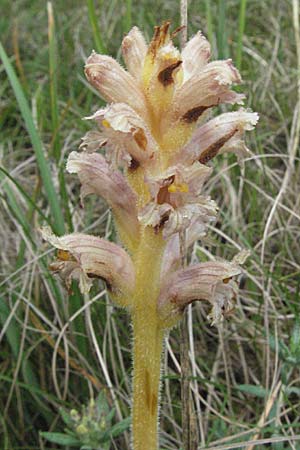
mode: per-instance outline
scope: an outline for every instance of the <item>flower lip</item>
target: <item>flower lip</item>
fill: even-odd
[[[105,100],[109,102],[122,103],[126,103],[141,114],[145,113],[146,109],[144,94],[131,74],[126,71],[116,60],[111,57],[106,55],[102,55],[92,52],[85,65],[85,73],[88,80],[100,93]]]
[[[232,309],[234,300],[237,294],[237,283],[232,279],[241,273],[241,269],[237,262],[238,259],[231,262],[223,261],[212,261],[201,263],[182,269],[178,270],[169,276],[165,281],[161,289],[158,300],[158,312],[163,322],[168,326],[172,323],[178,320],[186,306],[191,303],[198,300],[205,300],[211,303],[213,308],[209,318],[212,319],[212,324],[220,322],[223,318],[224,314]],[[241,263],[245,258],[239,260]]]
[[[81,193],[81,198],[82,202],[87,195],[94,194],[102,196],[113,210],[120,225],[125,228],[127,235],[133,239],[139,234],[139,224],[137,218],[137,197],[135,193],[124,176],[121,172],[112,168],[101,154],[95,153],[85,153],[71,152],[67,162],[67,171],[71,173],[77,173],[82,184]]]
[[[197,220],[203,224],[206,224],[215,219],[217,211],[216,204],[209,197],[201,196],[200,193],[204,183],[213,169],[196,162],[192,166],[188,167],[179,164],[171,167],[164,173],[156,177],[146,177],[145,181],[148,185],[149,190],[152,197],[151,201],[139,212],[139,220],[146,226],[153,226],[155,230],[159,230],[163,228],[163,235],[165,239],[173,234],[185,230],[193,220]]]
[[[244,132],[252,130],[255,126],[259,118],[258,114],[246,109],[241,108],[234,112],[224,113],[210,120],[203,125],[197,128],[189,141],[174,158],[174,163],[190,164],[197,160],[201,163],[205,164],[219,153],[230,152],[236,153],[238,157],[247,156],[248,151],[242,139]]]
[[[145,121],[129,106],[123,103],[115,103],[96,111],[93,115],[86,118],[88,120],[95,120],[102,130],[102,135],[106,138],[107,142],[111,149],[111,154],[120,155],[115,159],[124,160],[130,163],[130,157],[140,165],[148,164],[153,158],[158,149],[157,145]]]
[[[134,268],[130,257],[125,251],[117,245],[95,236],[86,235],[81,233],[74,233],[60,237],[55,236],[49,227],[45,227],[40,230],[42,237],[52,245],[58,249],[57,261],[51,264],[50,269],[58,273],[65,282],[68,288],[70,288],[72,279],[78,279],[81,293],[88,293],[91,287],[93,278],[100,278],[105,280],[110,290],[117,295],[129,293],[133,290],[135,281]]]
[[[130,31],[124,38],[122,42],[122,54],[128,70],[130,74],[139,80],[147,51],[147,46],[143,35],[139,29],[135,25]]]

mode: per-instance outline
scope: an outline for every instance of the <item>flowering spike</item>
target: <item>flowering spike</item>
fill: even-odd
[[[217,154],[230,151],[240,156],[247,151],[243,138],[244,132],[253,128],[258,120],[257,114],[244,110],[223,114],[206,122],[209,111],[219,104],[243,104],[244,95],[232,90],[232,86],[241,82],[240,74],[230,60],[210,62],[210,45],[200,32],[189,41],[181,52],[174,45],[173,38],[180,29],[170,32],[170,21],[155,28],[153,38],[148,46],[140,30],[136,26],[123,38],[122,51],[127,70],[111,57],[93,52],[86,62],[85,71],[88,80],[109,104],[88,118],[96,121],[99,130],[87,132],[80,146],[82,153],[71,152],[66,168],[73,173],[77,173],[82,184],[81,197],[93,193],[103,196],[112,209],[118,234],[131,256],[118,246],[98,238],[76,233],[59,238],[44,231],[45,238],[59,249],[58,260],[52,267],[70,284],[71,277],[79,279],[81,289],[86,292],[90,289],[92,276],[104,278],[121,304],[130,306],[133,328],[134,355],[132,429],[134,450],[157,450],[158,407],[161,353],[164,332],[178,322],[186,305],[195,300],[206,300],[212,304],[211,323],[218,323],[232,307],[238,285],[231,279],[242,271],[239,267],[246,255],[241,255],[230,262],[221,261],[201,263],[184,269],[179,269],[185,250],[199,238],[204,239],[208,225],[215,219],[218,209],[216,204],[205,192],[205,183],[213,169],[206,164]]]

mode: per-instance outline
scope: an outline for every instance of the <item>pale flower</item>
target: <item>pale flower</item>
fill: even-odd
[[[158,298],[158,307],[159,315],[166,328],[168,328],[177,322],[187,305],[197,300],[201,301],[206,300],[213,306],[209,317],[212,325],[220,323],[225,315],[233,309],[238,290],[238,284],[232,279],[241,273],[241,269],[238,264],[233,262],[221,261],[210,261],[189,266],[188,268],[180,269],[165,279]]]
[[[121,166],[125,160],[129,167],[149,164],[158,150],[158,147],[145,122],[132,108],[124,103],[114,103],[105,108],[99,110],[91,116],[85,119],[95,120],[102,132],[98,132],[98,148],[102,147],[103,143],[107,144],[107,148],[108,157],[115,166]],[[92,135],[90,140],[88,132],[83,141],[82,148],[89,151],[95,139]]]
[[[59,274],[70,290],[72,278],[78,280],[80,289],[82,293],[88,293],[91,287],[94,278],[99,278],[104,280],[107,284],[108,289],[115,295],[126,295],[133,291],[135,279],[134,268],[131,260],[127,253],[117,245],[97,237],[80,233],[74,233],[60,237],[54,235],[48,227],[41,228],[42,237],[52,245],[58,249],[57,260],[50,265],[50,269]]]
[[[214,201],[207,197],[200,195],[203,185],[205,181],[211,173],[211,168],[196,162],[191,166],[187,167],[180,164],[170,168],[165,172],[155,177],[146,177],[145,182],[147,183],[152,198],[141,211],[139,215],[139,218],[143,225],[155,227],[156,231],[163,227],[163,236],[166,238],[173,234],[184,230],[193,222],[197,222],[203,225],[214,220],[217,212],[217,207]]]
[[[95,194],[104,198],[112,209],[118,221],[124,228],[128,236],[132,238],[136,236],[139,232],[139,223],[137,219],[137,195],[130,186],[128,182],[121,172],[113,169],[107,162],[103,156],[97,153],[85,153],[71,152],[68,159],[66,168],[69,173],[77,173],[82,184],[81,191],[81,202],[88,195]]]

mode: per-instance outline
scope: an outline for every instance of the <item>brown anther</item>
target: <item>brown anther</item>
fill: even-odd
[[[138,169],[140,165],[140,163],[138,161],[133,158],[132,158],[130,162],[129,169],[130,171],[134,171]]]
[[[181,26],[176,28],[170,35],[171,39],[172,39],[178,35],[176,34],[178,34],[187,27],[184,25]]]
[[[159,232],[167,221],[168,221],[170,213],[169,210],[165,215],[161,217],[160,223],[154,227],[154,231],[157,235]]]
[[[149,45],[148,52],[154,59],[158,50],[161,47],[166,43],[169,33],[170,21],[166,21],[160,26],[155,26],[154,29],[154,34],[152,39]]]
[[[215,106],[216,105],[212,105],[210,106],[199,106],[191,109],[186,112],[181,118],[181,120],[187,123],[193,123],[197,121],[199,117],[203,114],[204,111],[213,106]]]
[[[174,63],[170,65],[161,71],[160,71],[158,75],[158,79],[162,85],[166,87],[174,82],[173,76],[173,72],[183,63],[181,62],[183,61],[179,60]]]
[[[235,129],[229,133],[221,138],[206,149],[201,155],[199,159],[200,164],[205,164],[217,155],[219,151],[225,144],[225,143],[239,130]]]
[[[140,148],[145,151],[147,147],[147,139],[143,130],[144,129],[138,128],[133,133],[133,137],[135,141]]]
[[[175,180],[175,176],[173,175],[164,181],[164,186],[161,187],[157,195],[157,199],[156,200],[157,204],[169,203],[170,195],[168,188],[174,181]]]
[[[229,278],[224,278],[223,281],[224,284],[228,284],[229,282],[232,278],[233,277],[227,277]]]
[[[68,251],[66,250],[58,249],[57,252],[57,259],[61,261],[75,261],[75,259],[72,254]]]

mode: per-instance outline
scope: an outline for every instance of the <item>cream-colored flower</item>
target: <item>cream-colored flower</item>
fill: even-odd
[[[146,123],[131,107],[124,103],[113,103],[107,107],[99,110],[91,116],[86,118],[95,120],[102,131],[98,136],[100,143],[104,140],[108,147],[107,156],[115,166],[122,166],[125,161],[129,167],[132,166],[151,164],[158,149],[157,145]],[[86,139],[86,146],[91,147],[92,144]]]
[[[142,115],[146,112],[146,107],[143,93],[132,76],[120,66],[118,62],[111,57],[93,52],[86,62],[85,69],[86,76],[89,81],[99,92],[104,99],[109,102],[126,103]]]
[[[174,162],[180,162],[186,164],[191,164],[197,160],[203,164],[205,164],[219,153],[232,152],[236,154],[240,159],[248,155],[249,151],[242,139],[244,132],[253,129],[257,123],[258,119],[258,114],[241,109],[235,112],[224,113],[212,119],[203,125],[196,129],[191,139],[183,149],[174,156]]]
[[[198,74],[208,62],[210,58],[211,52],[210,44],[200,31],[189,40],[183,49],[181,53],[183,64],[183,81],[184,83],[188,80],[193,76]]]
[[[200,195],[204,183],[211,172],[211,168],[196,162],[191,166],[187,166],[179,165],[171,167],[165,172],[155,177],[146,177],[146,179],[152,199],[145,206],[139,214],[139,218],[142,223],[147,226],[151,226],[158,230],[163,227],[163,235],[166,239],[173,234],[185,230],[191,223],[196,221],[203,225],[214,219],[217,212],[217,208],[215,202],[208,197]]]
[[[94,278],[100,278],[106,281],[108,289],[113,293],[117,295],[126,295],[133,291],[135,279],[134,268],[131,260],[128,254],[121,248],[117,245],[97,237],[80,233],[74,233],[60,237],[54,235],[48,226],[41,229],[42,237],[58,250],[56,261],[50,265],[50,269],[59,274],[70,290],[72,278],[78,280],[80,289],[82,293],[88,293],[91,287]]]
[[[69,156],[67,163],[67,171],[71,173],[77,173],[82,184],[81,191],[81,201],[88,195],[95,194],[104,198],[112,209],[119,222],[123,227],[129,237],[134,238],[139,232],[139,223],[137,219],[137,196],[130,186],[128,182],[121,172],[112,168],[101,154],[93,153],[84,153],[72,152]]]
[[[158,301],[158,312],[162,321],[168,327],[175,323],[182,314],[186,306],[191,303],[198,300],[204,300],[209,302],[213,306],[209,318],[214,325],[222,321],[224,316],[233,309],[238,287],[233,278],[241,273],[241,268],[235,261],[231,262],[223,261],[211,261],[194,265],[177,271],[170,275],[165,281],[161,289]]]
[[[131,75],[138,80],[141,80],[142,71],[145,58],[147,51],[147,45],[144,37],[140,30],[135,25],[125,37],[122,43],[122,54],[128,70]]]

